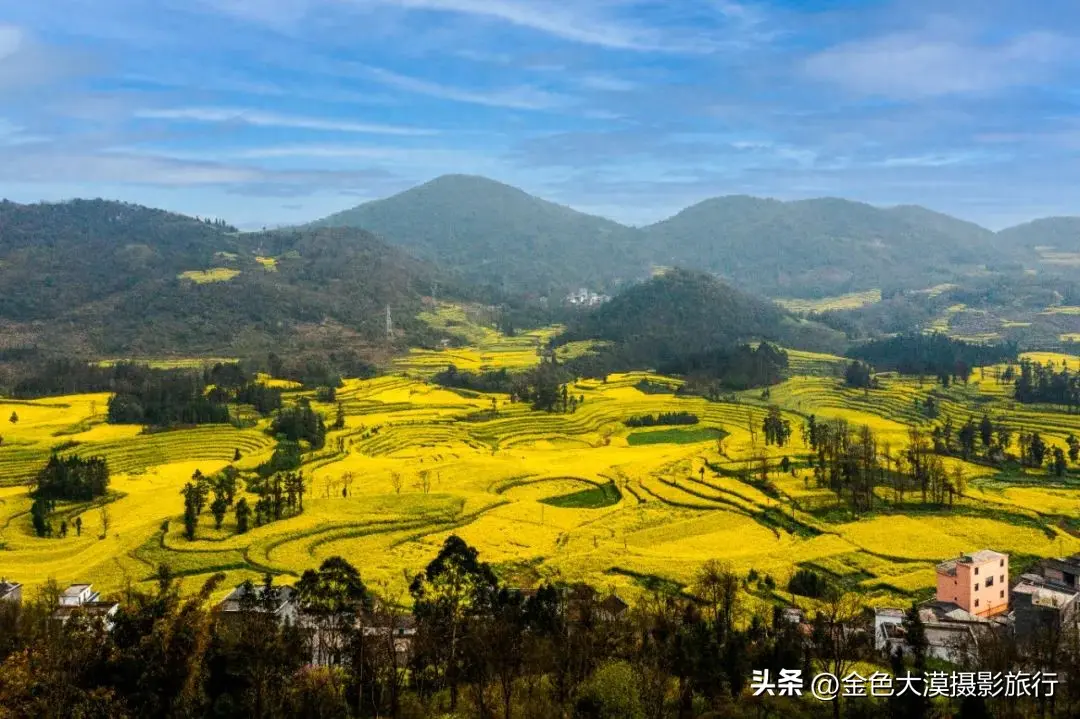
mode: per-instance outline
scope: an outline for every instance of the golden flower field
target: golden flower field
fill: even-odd
[[[155,433],[105,423],[108,394],[82,395],[27,401],[0,400],[0,575],[33,587],[47,580],[91,582],[105,593],[148,582],[158,564],[167,563],[192,589],[216,571],[229,575],[224,587],[271,572],[287,582],[330,555],[341,555],[361,569],[366,581],[392,596],[402,596],[409,578],[430,560],[447,535],[454,532],[478,548],[507,580],[529,586],[546,579],[583,580],[632,596],[657,579],[685,585],[702,562],[715,558],[774,577],[779,593],[798,567],[813,567],[862,591],[868,604],[903,604],[934,586],[934,562],[986,546],[1012,553],[1020,560],[1080,551],[1080,541],[1070,532],[1080,507],[1080,487],[1041,474],[1010,478],[967,464],[968,492],[953,510],[884,511],[865,516],[829,510],[832,495],[812,482],[799,429],[808,414],[868,425],[900,450],[911,424],[923,421],[913,403],[934,389],[934,383],[884,376],[880,391],[847,390],[833,374],[842,359],[792,351],[791,376],[763,399],[758,389],[722,402],[641,392],[634,386],[644,377],[676,387],[676,380],[637,373],[577,382],[570,391],[585,398],[574,414],[541,414],[504,396],[458,394],[432,385],[424,379],[452,362],[461,369],[522,368],[536,362],[547,331],[506,338],[489,331],[474,335],[475,346],[413,353],[399,360],[391,373],[371,380],[347,380],[337,395],[346,412],[346,428],[329,432],[325,449],[305,455],[305,513],[237,535],[231,513],[219,532],[205,513],[195,542],[183,539],[181,488],[197,468],[207,475],[225,467],[240,449],[239,470],[252,469],[274,451],[266,420],[249,430],[217,425]],[[55,448],[106,457],[113,474],[106,531],[101,506],[59,507],[66,518],[83,517],[82,536],[42,539],[32,533],[26,484]],[[966,385],[942,390],[941,410],[958,424],[985,412],[1017,428],[1035,429],[1061,447],[1069,432],[1080,434],[1080,415],[1014,404],[989,368]],[[779,405],[795,429],[789,446],[768,448],[770,458],[791,457],[794,473],[772,472],[778,496],[768,496],[739,473],[752,456],[751,426],[760,427],[769,402]],[[633,414],[691,411],[703,421],[695,428],[628,429],[622,421]],[[463,422],[468,414],[491,409],[494,400],[497,417]],[[722,443],[700,433],[703,427],[727,432]],[[312,404],[332,419],[335,406]],[[664,435],[628,440],[629,435],[655,432]],[[301,392],[289,388],[285,401],[295,401]],[[352,476],[346,497],[342,479]]]

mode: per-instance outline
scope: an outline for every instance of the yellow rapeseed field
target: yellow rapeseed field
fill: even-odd
[[[970,488],[955,510],[818,515],[807,508],[832,508],[835,496],[812,479],[800,430],[807,414],[868,425],[898,454],[912,424],[931,425],[914,408],[934,389],[933,383],[883,376],[881,389],[868,392],[846,389],[836,375],[844,360],[827,355],[791,352],[791,377],[772,389],[767,400],[755,389],[721,402],[674,395],[679,381],[640,372],[576,382],[570,392],[585,399],[573,414],[540,414],[504,395],[467,395],[436,387],[424,379],[452,364],[463,370],[531,367],[554,328],[506,338],[481,323],[480,310],[437,305],[424,318],[439,326],[459,328],[468,346],[412,352],[395,364],[395,373],[367,380],[348,379],[336,394],[346,414],[345,428],[330,431],[325,448],[305,458],[305,513],[237,534],[231,513],[219,532],[204,512],[195,542],[183,538],[181,488],[197,469],[207,475],[226,467],[240,448],[239,470],[250,470],[269,457],[275,446],[264,419],[255,427],[208,426],[156,433],[105,423],[109,395],[88,394],[28,401],[0,400],[0,574],[33,587],[47,580],[91,582],[106,593],[150,581],[157,564],[169,564],[191,588],[218,570],[226,572],[228,585],[272,571],[287,583],[328,556],[343,555],[382,591],[401,597],[411,576],[426,564],[451,532],[470,542],[509,581],[582,580],[633,595],[650,576],[687,585],[702,562],[714,558],[773,577],[780,589],[798,567],[819,568],[864,591],[869,604],[905,603],[934,585],[934,563],[984,546],[1031,557],[1080,551],[1080,541],[1065,529],[1080,509],[1080,492],[1042,477],[1014,483],[983,467],[961,463]],[[66,517],[82,516],[82,535],[45,539],[33,537],[26,486],[54,449],[106,457],[113,473],[107,523],[98,506],[61,507]],[[1036,428],[1060,447],[1069,433],[1080,434],[1080,416],[1014,405],[989,370],[966,386],[939,390],[941,411],[958,425],[984,411],[1008,424]],[[628,416],[673,411],[698,414],[701,429],[722,430],[723,442],[703,434],[686,444],[665,433],[657,444],[629,442]],[[794,429],[790,446],[764,448],[760,429],[769,401],[778,405]],[[751,459],[763,451],[770,459],[769,486],[757,485]],[[644,393],[635,386],[643,379],[669,387],[671,393]],[[294,402],[297,386],[265,376]],[[784,455],[795,461],[794,472],[781,473],[776,466]],[[462,422],[465,416],[493,408],[496,415]],[[336,405],[314,403],[331,420]],[[1034,355],[1060,363],[1063,355]]]

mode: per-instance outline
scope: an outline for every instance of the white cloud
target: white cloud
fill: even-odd
[[[874,95],[910,99],[956,94],[985,93],[1040,81],[1070,48],[1069,42],[1061,36],[1045,32],[1030,32],[996,46],[974,44],[966,40],[916,33],[899,33],[839,45],[812,56],[806,62],[805,69],[811,76],[836,83],[852,91]]]
[[[13,56],[19,49],[23,42],[23,34],[20,28],[10,25],[0,24],[0,61],[3,61]]]
[[[366,71],[375,80],[385,85],[409,92],[452,101],[496,107],[526,110],[542,110],[553,109],[567,104],[569,100],[566,96],[527,86],[495,90],[481,90],[460,88],[404,75],[380,68],[371,67]]]
[[[322,131],[409,136],[424,136],[438,134],[438,130],[402,126],[356,122],[344,120],[285,115],[257,110],[237,108],[209,107],[188,107],[169,109],[147,109],[136,111],[135,116],[141,119],[215,123],[235,123],[261,127],[281,127]]]
[[[610,75],[595,73],[587,73],[580,78],[579,82],[583,87],[604,92],[630,92],[638,87],[637,83],[626,79]]]

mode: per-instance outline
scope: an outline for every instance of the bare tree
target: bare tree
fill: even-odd
[[[103,503],[100,508],[100,514],[102,529],[100,539],[106,539],[111,523],[111,519],[109,507],[107,503]]]
[[[694,576],[691,590],[703,603],[706,615],[713,623],[721,639],[733,628],[739,604],[739,578],[732,569],[731,565],[714,559],[706,561]]]
[[[347,497],[351,491],[351,487],[355,479],[355,474],[351,471],[347,471],[342,474],[341,479],[343,490],[343,497]]]
[[[393,470],[390,474],[390,479],[392,487],[395,493],[396,494],[400,495],[403,484],[403,480],[401,474]]]
[[[840,679],[848,675],[855,663],[861,659],[867,646],[867,635],[860,623],[862,612],[862,601],[858,594],[833,588],[826,596],[815,616],[813,637],[817,655],[829,672]],[[833,700],[833,716],[838,719],[841,713],[839,693]]]

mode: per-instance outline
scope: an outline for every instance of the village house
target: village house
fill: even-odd
[[[4,579],[0,579],[0,601],[7,601],[17,603],[22,602],[22,584],[7,581],[5,577]]]
[[[247,606],[259,611],[265,611],[263,598],[265,593],[265,587],[261,585],[252,585],[240,584],[219,604],[219,611],[226,615],[235,614],[243,610]],[[297,607],[294,587],[284,586],[274,586],[276,596],[272,610],[281,623],[295,623],[297,619]]]
[[[919,617],[925,628],[928,655],[939,659],[956,662],[977,651],[981,634],[995,626],[1007,622],[1009,606],[1008,575],[1008,555],[985,549],[937,564],[936,597],[918,606]],[[905,611],[893,608],[875,609],[874,626],[875,648],[882,652],[909,651],[904,624]]]
[[[986,549],[937,564],[937,602],[952,603],[970,615],[986,618],[1008,612],[1009,602],[1008,555]]]
[[[98,592],[95,592],[90,584],[74,584],[65,589],[58,597],[58,606],[52,615],[53,619],[65,623],[77,613],[91,618],[100,619],[107,630],[111,631],[113,624],[113,618],[119,610],[119,604],[115,602],[102,601]]]
[[[1077,608],[1080,604],[1080,553],[1069,557],[1043,560],[1034,572],[1023,574],[1011,592],[1015,630],[1018,637],[1027,638],[1044,631],[1054,632],[1078,620]]]

